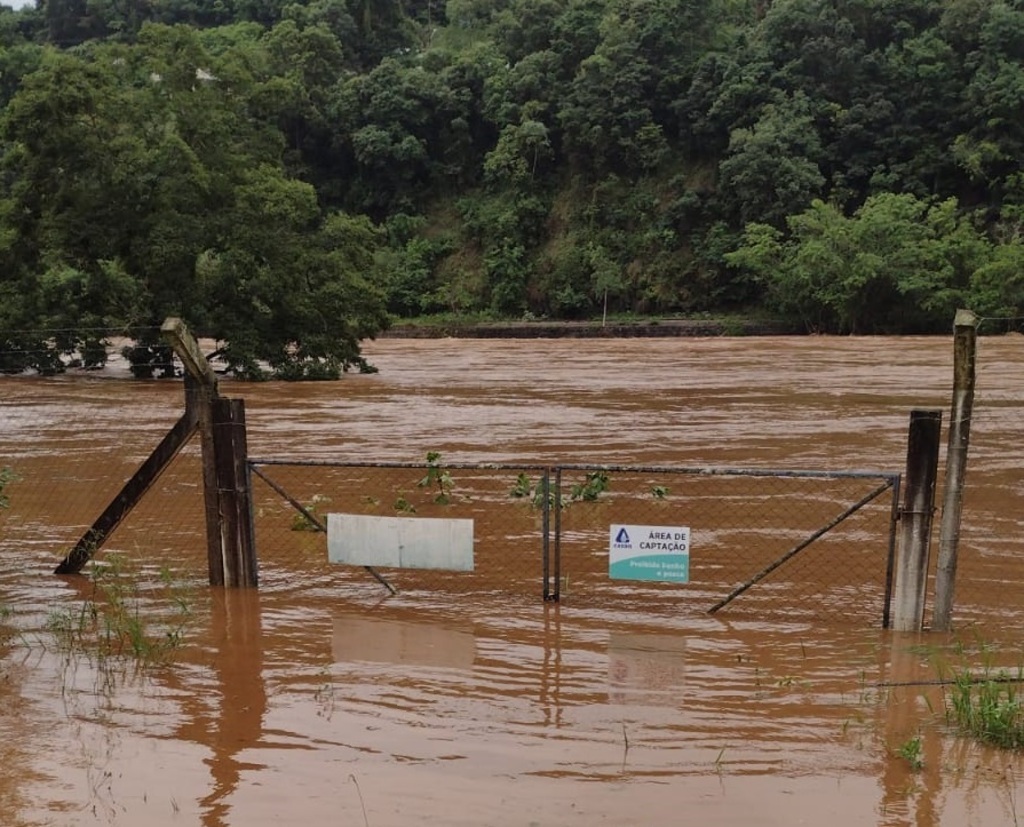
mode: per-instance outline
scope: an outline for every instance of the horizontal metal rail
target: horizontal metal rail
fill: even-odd
[[[425,461],[411,462],[363,461],[313,460],[249,458],[250,465],[314,467],[361,468],[414,469],[430,467],[431,463]],[[545,471],[553,466],[547,465],[512,463],[460,463],[444,461],[437,463],[438,467],[460,470],[520,470]]]
[[[780,469],[755,469],[730,467],[579,464],[489,463],[453,462],[444,461],[437,463],[440,467],[457,470],[506,470],[551,471],[558,469],[565,471],[597,471],[631,473],[658,473],[703,476],[723,476],[773,478],[845,479],[880,479],[893,484],[901,475],[897,472],[873,470],[835,471]],[[429,462],[413,462],[309,460],[266,458],[249,458],[249,463],[253,465],[303,466],[316,467],[417,469],[431,466]]]

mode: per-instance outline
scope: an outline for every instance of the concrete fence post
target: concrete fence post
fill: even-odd
[[[909,431],[903,507],[901,511],[901,527],[894,592],[895,600],[893,627],[894,631],[918,631],[922,630],[927,580],[931,530],[934,508],[942,413],[936,410],[913,410],[911,414]]]

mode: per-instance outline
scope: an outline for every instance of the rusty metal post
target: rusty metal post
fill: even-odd
[[[893,627],[895,631],[918,631],[922,630],[927,580],[931,530],[934,508],[942,411],[932,410],[915,410],[911,411],[904,493],[904,504],[901,514],[902,527],[895,582],[895,604]]]
[[[970,310],[958,310],[954,320],[954,380],[945,469],[945,485],[941,518],[935,599],[932,628],[937,631],[946,631],[950,629],[955,586],[964,488],[976,376],[976,353],[978,317]]]
[[[900,515],[900,499],[902,488],[902,475],[898,475],[893,479],[889,523],[889,533],[883,604],[883,629],[891,629],[891,617],[893,586],[896,556],[898,530]]]

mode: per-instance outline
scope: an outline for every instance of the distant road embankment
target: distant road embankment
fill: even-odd
[[[798,335],[802,332],[789,324],[769,321],[663,320],[616,322],[524,321],[463,324],[455,323],[419,324],[397,323],[381,334],[381,338],[514,338],[520,339],[543,338],[642,338]]]

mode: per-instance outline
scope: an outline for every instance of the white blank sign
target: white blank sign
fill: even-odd
[[[387,517],[345,514],[327,514],[328,557],[330,562],[349,565],[421,569],[439,569],[457,571],[472,571],[474,567],[473,552],[473,520],[405,517]]]

